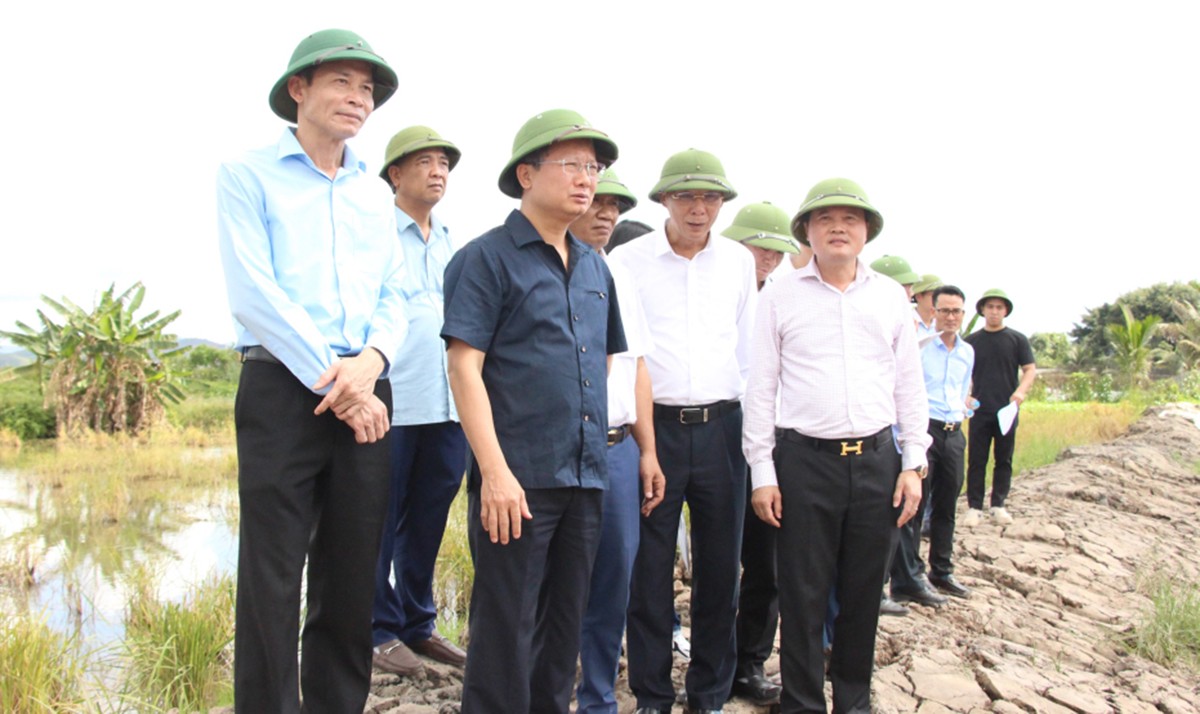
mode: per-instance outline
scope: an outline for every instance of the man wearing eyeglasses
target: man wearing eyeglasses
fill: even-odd
[[[828,671],[833,690],[833,712],[866,712],[871,710],[870,689],[881,590],[888,556],[895,548],[897,529],[917,514],[926,462],[928,412],[912,316],[901,286],[871,270],[858,258],[866,244],[881,232],[884,220],[856,183],[839,177],[816,184],[791,222],[792,234],[815,252],[810,265],[785,276],[763,294],[754,330],[753,363],[746,392],[746,422],[743,441],[753,480],[752,505],[757,516],[778,530],[782,684],[781,711],[786,712],[826,712],[822,628],[829,592],[836,583],[839,605]]]
[[[779,702],[781,687],[765,677],[764,664],[774,649],[778,623],[778,602],[776,558],[777,542],[775,529],[758,519],[751,509],[745,516],[741,554],[742,569],[736,625],[737,641],[737,667],[731,692],[761,706]],[[746,206],[739,211],[732,224],[721,234],[744,245],[755,258],[757,284],[760,291],[771,281],[771,276],[786,255],[798,255],[802,252],[798,243],[789,233],[790,215],[767,201]]]
[[[970,590],[957,581],[953,574],[953,540],[957,499],[962,488],[964,463],[965,439],[962,433],[974,362],[974,348],[958,335],[964,315],[964,295],[960,289],[951,285],[943,285],[931,291],[931,313],[936,319],[939,335],[920,350],[929,409],[929,435],[932,442],[927,452],[928,476],[924,484],[921,514],[930,506],[929,584],[947,595],[959,598],[969,598]],[[915,518],[899,530],[906,557],[896,557],[891,571],[893,597],[897,599],[913,599],[905,593],[917,593],[926,597],[925,565],[919,557],[920,519]]]
[[[601,525],[603,493],[607,485],[607,368],[613,354],[626,350],[614,281],[601,256],[569,233],[568,226],[589,210],[603,166],[617,159],[617,145],[577,113],[561,109],[544,112],[525,122],[514,140],[512,156],[498,178],[501,192],[521,202],[503,224],[465,245],[450,262],[445,275],[445,319],[441,334],[447,343],[451,386],[470,448],[468,472],[468,523],[475,573],[470,612],[470,636],[462,697],[462,714],[567,711],[576,669],[582,618]]]
[[[408,677],[424,670],[415,652],[447,664],[463,666],[466,653],[435,630],[437,611],[433,598],[433,580],[436,561],[451,503],[459,491],[465,465],[466,443],[450,393],[444,344],[441,339],[444,270],[455,250],[448,228],[432,212],[445,194],[449,176],[462,155],[458,148],[427,126],[411,126],[396,133],[388,143],[380,175],[393,190],[399,243],[405,257],[404,293],[409,315],[409,333],[391,375],[393,393],[391,493],[377,567],[373,625],[375,649],[373,664],[377,669]]]
[[[324,30],[302,40],[268,97],[273,112],[296,127],[286,129],[276,144],[220,166],[217,184],[218,236],[230,304],[244,361],[235,408],[240,512],[234,674],[235,711],[256,714],[300,711],[299,689],[306,711],[362,711],[370,682],[373,575],[387,499],[391,389],[386,377],[406,334],[408,324],[400,285],[404,268],[387,191],[347,146],[371,113],[396,91],[397,76],[360,36],[344,30]],[[307,605],[303,633],[298,632],[302,573],[307,560]],[[297,672],[296,641],[300,640],[302,667]]]
[[[629,597],[629,585],[640,532],[640,514],[650,514],[662,497],[665,479],[658,464],[653,429],[651,384],[643,356],[654,347],[636,289],[618,264],[610,266],[620,299],[621,316],[629,350],[614,356],[608,379],[608,466],[609,486],[605,494],[600,541],[591,577],[587,607],[583,621],[579,683],[576,694],[578,714],[616,713],[618,709],[614,685],[617,677]],[[571,224],[570,232],[603,256],[613,234],[620,214],[636,206],[637,198],[609,168],[600,175],[592,204],[586,213]]]
[[[631,273],[647,316],[656,348],[646,356],[654,395],[654,421],[658,459],[667,478],[664,500],[642,521],[639,550],[634,568],[628,623],[629,681],[641,712],[668,712],[675,698],[672,680],[672,606],[676,534],[685,498],[691,513],[693,572],[691,605],[692,649],[686,684],[688,709],[693,712],[720,711],[729,696],[736,663],[735,626],[741,540],[746,494],[745,460],[739,447],[742,422],[741,399],[749,366],[749,340],[757,294],[753,257],[734,242],[711,237],[722,204],[737,195],[716,156],[693,149],[670,156],[650,197],[669,212],[664,227],[615,250],[610,258]]]

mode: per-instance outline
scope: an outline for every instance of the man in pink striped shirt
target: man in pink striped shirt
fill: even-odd
[[[888,556],[895,548],[898,526],[910,520],[918,509],[926,463],[928,407],[910,307],[902,287],[867,267],[858,257],[866,244],[880,233],[884,220],[855,182],[831,178],[814,186],[792,222],[792,235],[813,249],[814,259],[806,266],[781,278],[761,293],[752,343],[752,361],[745,400],[744,448],[753,481],[752,504],[757,517],[780,529],[778,549],[783,712],[825,712],[821,631],[828,593],[836,581],[840,604],[829,671],[833,686],[834,712],[870,712],[870,685],[880,593]],[[897,425],[897,450],[891,427]]]

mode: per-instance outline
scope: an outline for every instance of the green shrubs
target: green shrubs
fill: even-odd
[[[38,403],[33,401],[16,401],[11,403],[0,404],[0,429],[9,431],[23,441],[36,439],[53,438],[56,433],[56,421],[53,411],[42,406]]]
[[[1151,608],[1142,621],[1126,637],[1125,644],[1129,650],[1145,658],[1168,667],[1180,665],[1200,670],[1200,588],[1194,583],[1181,582],[1160,573],[1149,578],[1140,588],[1151,598]]]

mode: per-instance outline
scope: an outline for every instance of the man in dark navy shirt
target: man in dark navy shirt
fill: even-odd
[[[530,119],[516,135],[512,157],[498,180],[502,192],[522,202],[503,224],[463,247],[446,269],[443,338],[447,341],[451,386],[471,450],[468,475],[469,533],[476,572],[470,607],[470,637],[462,700],[462,713],[491,712],[568,711],[592,565],[600,533],[602,494],[607,482],[607,368],[610,355],[627,349],[612,278],[600,255],[568,233],[569,224],[589,209],[601,170],[617,157],[617,146],[573,111],[551,110]]]

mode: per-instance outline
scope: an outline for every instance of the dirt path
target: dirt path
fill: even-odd
[[[1200,583],[1200,469],[1200,408],[1186,405],[1153,409],[1113,443],[1067,450],[1057,463],[1026,474],[1015,482],[1008,504],[1017,522],[1004,528],[988,524],[957,534],[957,576],[974,590],[974,596],[936,611],[915,606],[910,617],[882,620],[876,654],[874,702],[877,712],[1056,712],[1084,714],[1162,712],[1171,714],[1200,711],[1200,675],[1180,670],[1172,671],[1125,653],[1118,641],[1151,605],[1137,590],[1138,579],[1157,570]],[[411,680],[376,674],[367,711],[383,714],[456,713],[461,692],[460,672],[430,662],[426,676]],[[635,705],[622,679],[618,684],[622,712],[632,711]],[[734,699],[724,709],[730,713],[767,711]],[[681,686],[685,664],[676,662],[677,686]],[[768,672],[778,671],[777,655],[767,662]]]

